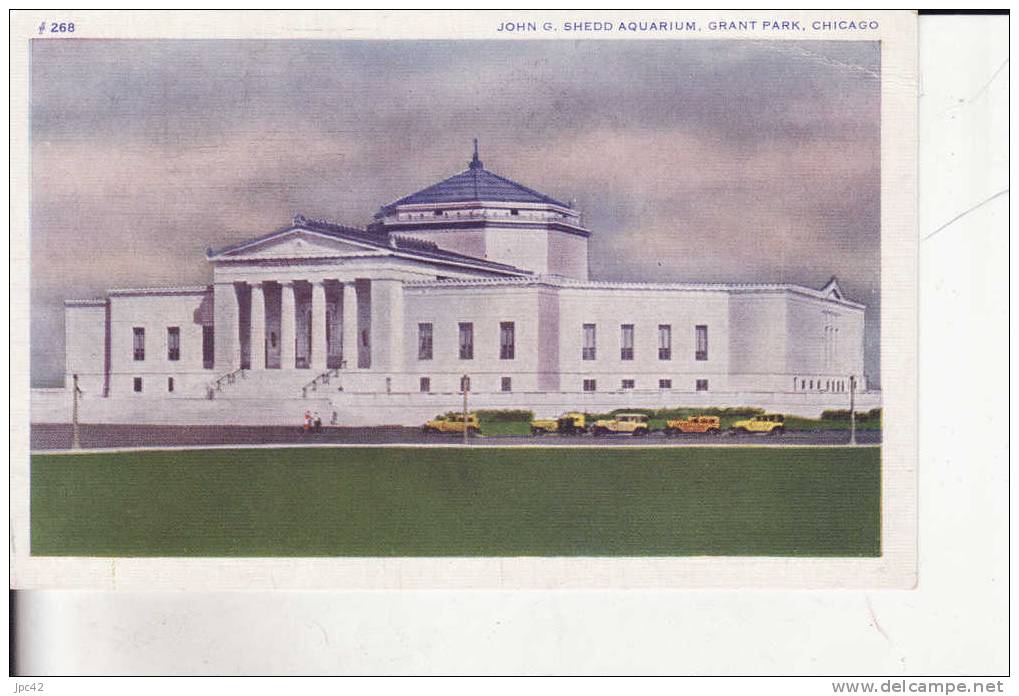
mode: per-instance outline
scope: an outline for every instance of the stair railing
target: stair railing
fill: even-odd
[[[245,368],[238,368],[221,376],[208,385],[207,390],[207,398],[211,400],[215,398],[215,393],[221,391],[224,385],[234,384],[238,376],[244,379],[245,373]]]
[[[340,370],[345,368],[347,361],[341,361],[339,367],[335,368],[331,368],[320,374],[302,387],[302,398],[307,398],[309,390],[313,391],[317,391],[319,385],[326,385],[330,383],[332,377],[338,377]]]

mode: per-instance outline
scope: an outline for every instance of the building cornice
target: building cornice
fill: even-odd
[[[119,296],[164,296],[187,295],[201,295],[211,292],[211,286],[206,285],[204,286],[151,287],[147,288],[124,288],[112,289],[107,292],[110,297]]]
[[[107,299],[103,298],[84,298],[82,299],[70,299],[64,300],[64,305],[67,307],[104,307],[107,303]]]
[[[551,211],[573,218],[577,218],[581,215],[577,210],[569,207],[542,202],[520,202],[477,200],[464,200],[460,201],[400,204],[397,208],[390,208],[385,215],[376,214],[375,219],[379,219],[401,212],[430,212],[436,210],[470,210],[479,208],[501,210]]]
[[[384,221],[380,224],[387,232],[418,232],[422,231],[445,230],[455,231],[469,229],[503,228],[534,229],[552,229],[585,238],[591,237],[591,232],[585,228],[554,220],[544,221],[528,221],[516,220],[506,217],[478,217],[465,219],[449,218],[437,220],[425,220],[417,221],[411,220],[391,222]]]
[[[839,299],[826,295],[821,291],[804,286],[792,284],[738,283],[657,283],[580,280],[548,276],[529,278],[505,278],[451,279],[424,281],[410,281],[405,284],[409,288],[465,288],[511,286],[537,286],[562,289],[603,290],[709,292],[732,294],[760,294],[791,293],[807,297],[811,299],[862,310],[866,306],[846,299]]]

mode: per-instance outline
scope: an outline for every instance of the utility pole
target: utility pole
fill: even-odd
[[[851,375],[849,380],[850,388],[850,445],[856,445],[856,430],[855,407],[855,397],[856,377]]]
[[[78,384],[78,374],[73,374],[72,402],[72,449],[80,449],[79,416],[79,405],[78,400],[81,393]]]
[[[469,443],[468,410],[469,375],[464,374],[461,379],[461,386],[463,394],[463,411],[462,415],[463,423],[463,443],[466,447]]]

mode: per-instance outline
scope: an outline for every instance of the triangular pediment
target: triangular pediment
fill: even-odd
[[[267,260],[354,256],[379,253],[381,250],[374,246],[349,240],[339,239],[314,231],[297,228],[278,233],[270,237],[238,245],[229,251],[222,254],[222,258],[234,258],[256,260]]]

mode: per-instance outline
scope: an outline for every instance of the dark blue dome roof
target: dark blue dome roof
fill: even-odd
[[[383,207],[380,211],[380,215],[386,214],[396,207],[402,205],[451,203],[481,201],[546,204],[567,208],[566,204],[485,169],[476,152],[468,169],[426,188],[397,200]]]

